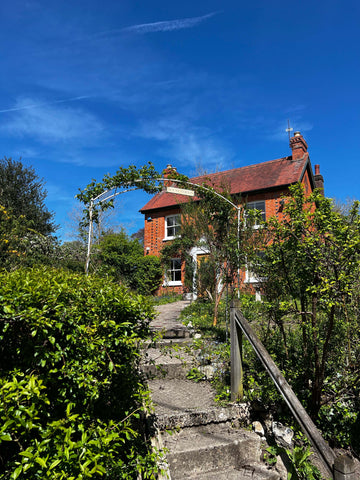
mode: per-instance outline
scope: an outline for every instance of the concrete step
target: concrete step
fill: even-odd
[[[210,472],[206,472],[199,475],[192,475],[189,477],[183,477],[186,478],[190,478],[193,480],[278,480],[281,478],[278,473],[265,467],[260,466],[256,465],[248,465],[238,468],[240,469],[232,468],[218,469]]]
[[[190,380],[178,379],[170,379],[166,378],[150,380],[148,383],[155,409],[155,422],[157,427],[161,430],[178,428],[224,422],[234,420],[240,422],[249,418],[248,404],[234,404],[227,407],[220,407],[214,402],[215,393],[209,383],[205,381],[196,383]]]
[[[251,431],[233,429],[230,424],[223,423],[184,428],[177,432],[170,434],[166,432],[162,434],[162,440],[164,447],[168,449],[167,458],[172,480],[181,480],[186,478],[199,479],[218,478],[217,473],[221,471],[231,471],[232,477],[227,476],[226,478],[245,478],[249,474],[249,478],[258,479],[279,480],[280,476],[275,472],[269,471],[260,464],[261,446],[259,437]]]
[[[186,379],[186,375],[193,365],[193,357],[186,353],[182,349],[172,345],[175,348],[170,348],[162,346],[161,348],[153,348],[151,347],[144,350],[143,356],[141,364],[141,369],[148,379],[161,378],[165,377],[169,380],[174,379]]]
[[[158,313],[157,317],[151,321],[150,328],[152,331],[162,333],[163,338],[172,339],[185,339],[190,337],[190,333],[187,327],[181,323],[178,319],[181,312],[191,302],[187,301],[180,301],[178,302],[161,305],[155,307]]]
[[[159,332],[161,335],[163,339],[186,339],[190,338],[190,333],[186,326],[182,325],[181,324],[169,327],[163,327],[160,323],[159,325],[153,324],[149,327],[152,332]]]

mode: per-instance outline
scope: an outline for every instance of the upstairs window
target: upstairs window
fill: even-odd
[[[248,210],[256,210],[260,212],[259,216],[253,219],[253,227],[255,228],[259,228],[262,222],[266,221],[265,201],[258,201],[254,202],[249,202],[246,206]]]
[[[182,284],[181,279],[181,259],[179,258],[172,258],[170,262],[170,267],[166,272],[166,285],[180,285]]]
[[[165,239],[172,239],[179,235],[180,235],[181,219],[180,215],[178,213],[177,215],[173,215],[165,217]]]

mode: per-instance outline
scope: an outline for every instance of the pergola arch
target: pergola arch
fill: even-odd
[[[140,185],[141,186],[132,186],[121,191],[116,191],[121,187],[117,186],[105,190],[95,197],[90,199],[89,206],[89,221],[88,238],[87,253],[85,265],[85,274],[88,275],[91,256],[91,251],[93,232],[93,215],[95,206],[114,199],[118,195],[137,190],[146,189],[145,187]],[[232,206],[237,212],[237,232],[238,248],[239,250],[240,234],[240,218],[241,206],[236,205],[230,200],[212,188],[196,184],[184,179],[180,179],[165,177],[152,178],[150,179],[145,177],[134,180],[133,183],[143,183],[148,181],[165,183],[166,182],[177,183],[180,187],[178,192],[175,193],[189,196],[189,193],[181,192],[181,186],[188,186],[193,187],[194,191],[203,190],[215,195]]]

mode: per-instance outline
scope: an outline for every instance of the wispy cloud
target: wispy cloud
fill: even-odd
[[[197,25],[219,13],[220,12],[212,12],[202,16],[179,19],[164,21],[142,24],[135,25],[123,28],[121,31],[124,32],[132,32],[138,34],[143,34],[157,32],[164,32],[177,30],[191,28]]]
[[[283,141],[288,136],[288,132],[286,131],[287,125],[285,119],[282,122],[275,126],[272,126],[271,129],[269,127],[269,133],[265,136],[270,140]],[[295,131],[299,131],[303,134],[312,130],[314,125],[304,120],[299,116],[293,114],[291,125],[292,131],[289,133],[292,137]]]
[[[13,136],[27,136],[45,143],[70,141],[74,140],[88,142],[99,136],[103,129],[101,122],[93,115],[82,109],[60,106],[54,106],[56,102],[48,104],[29,98],[24,98],[17,101],[15,106],[10,110],[14,113],[8,123],[3,123],[2,129]]]
[[[204,127],[195,126],[179,118],[174,117],[143,123],[137,134],[143,138],[159,141],[160,146],[159,151],[162,156],[176,160],[180,165],[195,166],[201,164],[210,168],[219,167],[223,167],[232,157],[231,152],[216,138],[212,137],[211,133]]]
[[[20,106],[18,103],[16,106],[9,108],[0,110],[0,113],[4,113],[17,111],[30,109],[42,107],[46,107],[58,104],[65,103],[87,99],[91,97],[90,95],[83,95],[85,96],[72,97],[64,99],[56,100],[51,102],[41,103],[35,103],[23,104],[23,101],[20,102]]]

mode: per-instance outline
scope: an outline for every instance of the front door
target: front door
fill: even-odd
[[[213,265],[208,254],[198,254],[196,259],[197,263],[196,282],[196,289],[198,297],[211,296],[213,297],[215,287],[216,273]]]

